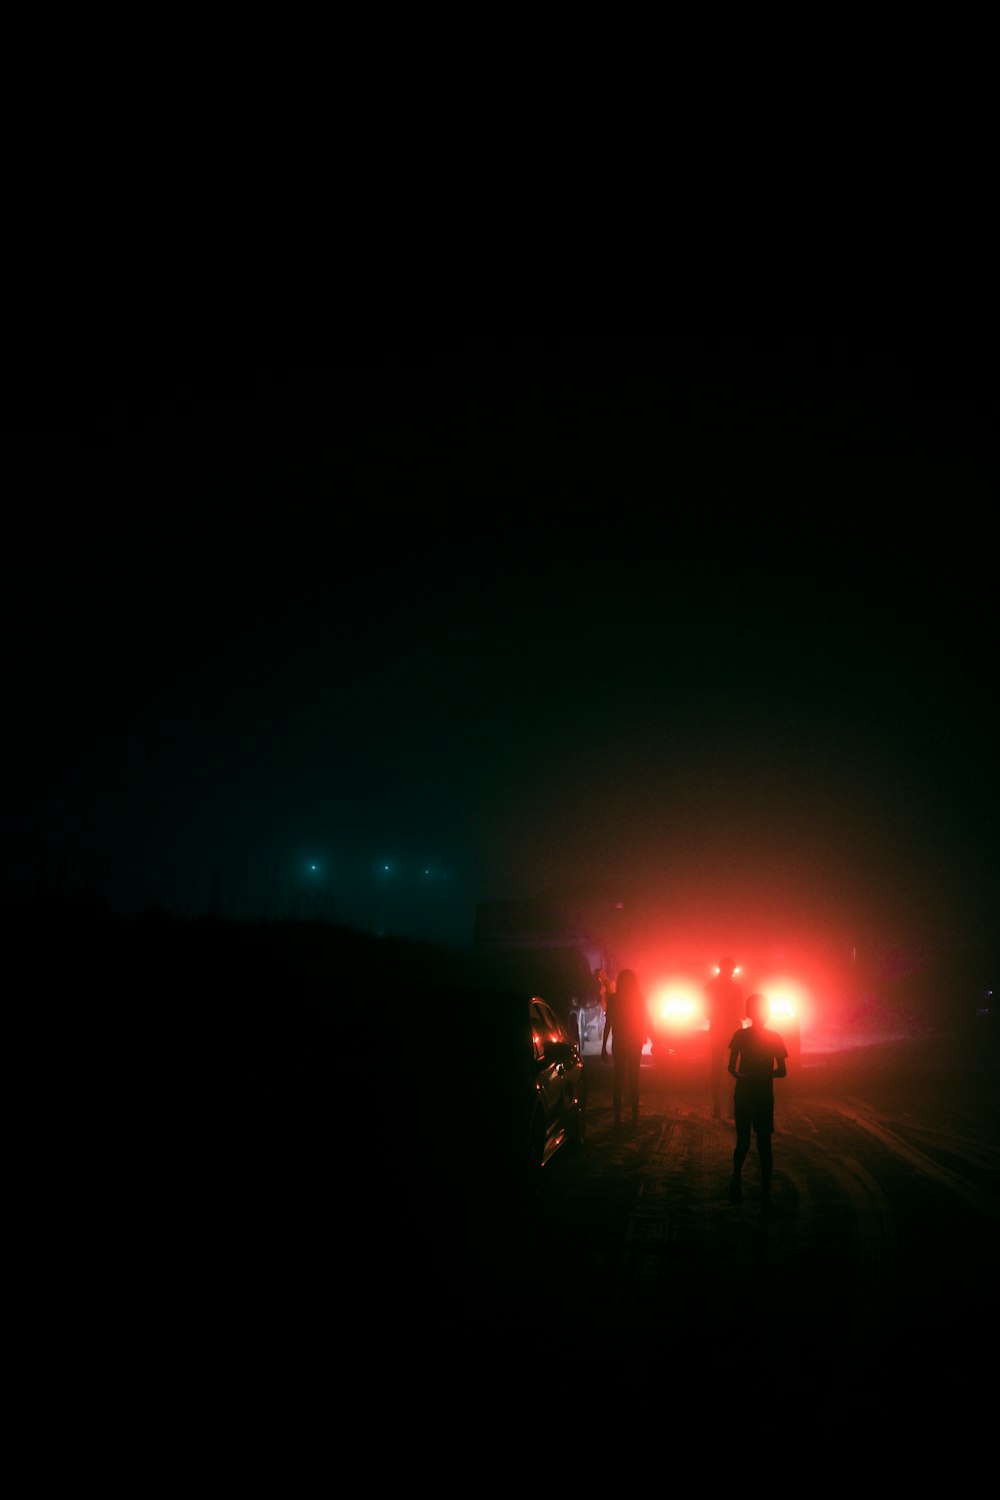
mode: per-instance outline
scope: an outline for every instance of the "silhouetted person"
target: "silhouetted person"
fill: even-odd
[[[746,1011],[750,1024],[737,1029],[731,1039],[728,1071],[735,1078],[734,1105],[736,1136],[730,1192],[730,1202],[742,1202],[741,1172],[751,1144],[751,1130],[755,1135],[761,1175],[761,1208],[763,1216],[769,1217],[771,1212],[770,1196],[773,1164],[772,1139],[774,1124],[774,1102],[773,1079],[786,1077],[787,1050],[780,1035],[766,1028],[769,1007],[766,996],[755,992],[746,999]]]
[[[710,1081],[713,1119],[721,1119],[724,1096],[728,1100],[732,1087],[727,1080],[727,1067],[730,1044],[735,1029],[741,1025],[744,1009],[743,991],[735,979],[736,965],[727,955],[720,960],[718,973],[705,987],[706,1009],[709,1025]]]
[[[601,1058],[606,1062],[609,1035],[612,1040],[614,1125],[620,1126],[623,1101],[627,1099],[630,1107],[632,1126],[637,1125],[639,1117],[639,1087],[642,1051],[650,1035],[646,1001],[634,970],[622,969],[606,996],[607,1009],[602,1042]]]

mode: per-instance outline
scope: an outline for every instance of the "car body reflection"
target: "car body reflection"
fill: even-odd
[[[531,997],[530,1004],[532,1055],[532,1098],[528,1138],[529,1161],[533,1169],[541,1169],[561,1148],[582,1146],[586,1137],[587,1113],[587,1073],[581,1053],[566,1027],[551,1006],[540,997]]]

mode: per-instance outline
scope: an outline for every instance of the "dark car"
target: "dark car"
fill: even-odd
[[[543,1167],[561,1147],[580,1147],[586,1139],[587,1114],[587,1076],[582,1056],[567,1027],[548,1003],[539,997],[530,999],[532,1092],[528,1136],[529,1162],[534,1169]]]
[[[710,1055],[710,1032],[703,985],[691,977],[682,976],[673,978],[655,988],[650,1008],[651,1048],[654,1063],[708,1066]],[[767,976],[760,984],[760,988],[769,998],[769,1027],[780,1034],[786,1045],[790,1060],[797,1064],[801,1057],[801,1029],[804,1016],[808,1017],[812,1008],[807,992],[800,982],[793,978]]]

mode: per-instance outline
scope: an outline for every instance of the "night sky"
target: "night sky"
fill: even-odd
[[[862,924],[890,933],[977,941],[998,927],[996,384],[974,371],[844,349],[761,360],[748,352],[668,346],[645,359],[456,353],[452,360],[383,354],[309,370],[251,366],[40,402],[8,429],[4,574],[6,697],[3,870],[7,884],[73,887],[129,910],[148,905],[241,917],[310,915],[467,946],[478,902],[527,898],[562,889],[622,889],[683,921]]]

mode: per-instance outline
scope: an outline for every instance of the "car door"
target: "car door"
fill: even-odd
[[[531,1005],[534,1081],[539,1103],[544,1117],[544,1137],[541,1158],[543,1162],[561,1145],[566,1133],[568,1106],[567,1090],[570,1086],[570,1074],[573,1061],[573,1048],[568,1036],[551,1007],[544,1001],[534,997]]]

